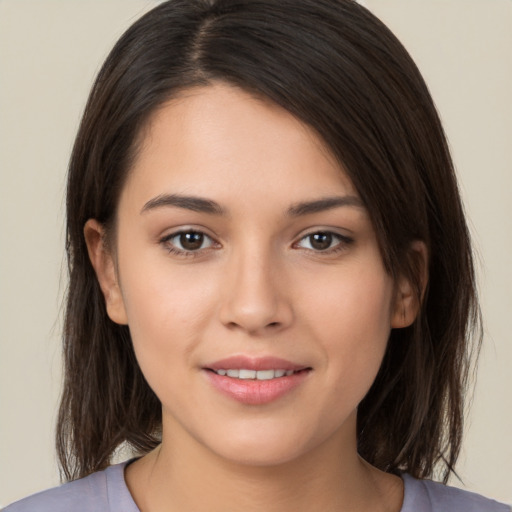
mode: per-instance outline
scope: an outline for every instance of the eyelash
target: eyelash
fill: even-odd
[[[216,245],[220,245],[214,241],[210,236],[203,232],[198,230],[190,229],[184,229],[167,235],[160,240],[160,242],[166,249],[168,253],[183,257],[197,257],[205,251]],[[207,239],[211,241],[209,247],[204,248],[200,248],[196,250],[178,249],[176,245],[172,243],[172,240],[187,234],[192,235],[200,235]]]
[[[304,248],[307,250],[319,255],[333,255],[343,251],[354,242],[353,238],[330,231],[326,230],[320,230],[309,233],[302,237],[299,241],[294,244],[295,247],[301,242],[308,239],[316,235],[326,235],[332,237],[333,242],[337,240],[337,243],[334,245],[322,250],[316,250],[312,248]]]
[[[216,242],[208,235],[202,231],[191,229],[184,229],[167,235],[159,241],[165,247],[169,254],[171,254],[182,257],[196,257],[202,254],[216,245],[221,245]],[[327,235],[331,237],[333,241],[337,240],[336,244],[323,250],[316,250],[312,248],[303,248],[306,250],[321,255],[332,255],[343,251],[354,242],[354,239],[331,231],[323,230],[312,232],[301,237],[299,241],[294,243],[292,247],[298,247],[301,242],[310,238],[310,246],[311,244],[311,237],[318,235]],[[200,247],[196,250],[179,249],[171,241],[186,234],[191,235],[200,235],[206,239],[210,240],[209,246],[205,248]]]

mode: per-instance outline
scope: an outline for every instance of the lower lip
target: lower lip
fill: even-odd
[[[222,376],[210,370],[206,370],[207,376],[214,387],[223,394],[241,403],[251,405],[260,405],[269,403],[278,399],[295,389],[306,379],[311,370],[304,370],[291,375],[267,380],[245,379],[239,379],[226,376]]]

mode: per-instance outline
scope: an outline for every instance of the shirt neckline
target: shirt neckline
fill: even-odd
[[[127,485],[125,477],[125,471],[126,467],[138,458],[133,458],[106,468],[107,484],[110,512],[140,512]],[[400,512],[430,512],[428,496],[424,493],[421,493],[421,486],[416,485],[418,480],[405,473],[399,475],[403,482],[404,488],[404,498]],[[110,496],[115,497],[115,500],[110,501]]]

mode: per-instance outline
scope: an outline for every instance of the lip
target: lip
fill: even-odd
[[[272,357],[264,357],[254,358],[246,356],[232,356],[204,366],[203,370],[208,380],[215,390],[235,401],[248,405],[264,405],[277,400],[291,392],[303,383],[312,371],[311,367],[294,363],[280,358]],[[220,375],[212,371],[222,369],[245,369],[258,371],[274,369],[291,370],[298,373],[287,376],[266,380],[238,379]]]
[[[222,369],[246,369],[258,371],[263,370],[278,369],[298,371],[309,368],[307,366],[298,364],[279,358],[270,356],[260,357],[252,357],[241,355],[238,356],[233,356],[213,362],[204,366],[205,369],[217,370]]]

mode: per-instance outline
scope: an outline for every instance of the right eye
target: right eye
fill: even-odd
[[[185,255],[209,248],[213,246],[214,242],[209,236],[202,232],[193,230],[183,230],[169,235],[163,238],[161,241],[170,253],[181,254]]]

